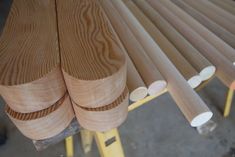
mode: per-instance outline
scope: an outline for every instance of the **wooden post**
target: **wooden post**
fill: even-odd
[[[224,117],[228,117],[230,113],[232,103],[234,92],[234,90],[233,89],[229,89],[227,95],[225,106],[224,111],[224,115],[223,113]]]
[[[65,139],[66,157],[74,157],[74,151],[73,140],[73,136],[69,136],[71,137],[68,137]]]

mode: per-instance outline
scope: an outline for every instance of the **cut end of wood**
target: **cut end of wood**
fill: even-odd
[[[235,62],[233,62],[234,67],[235,66]]]
[[[199,75],[202,81],[208,80],[209,79],[214,75],[216,70],[215,66],[209,66],[205,68],[199,73]]]
[[[202,80],[199,75],[198,76],[194,76],[192,77],[187,81],[192,88],[196,88],[197,87],[201,84]]]
[[[130,94],[130,98],[129,99],[134,102],[141,100],[146,97],[148,93],[148,89],[145,87],[138,87],[137,89],[133,90]]]
[[[209,112],[205,112],[198,115],[194,118],[193,119],[191,122],[191,126],[193,127],[197,127],[202,125],[206,123],[207,122],[212,118],[213,114],[211,111],[207,111]]]
[[[149,95],[151,96],[155,95],[159,93],[165,89],[166,89],[167,85],[167,82],[164,80],[159,80],[161,81],[157,81],[153,82],[150,86],[149,84],[148,91]]]

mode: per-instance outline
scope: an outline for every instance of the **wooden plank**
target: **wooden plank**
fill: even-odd
[[[235,35],[234,35],[216,23],[207,17],[184,2],[180,0],[173,0],[172,2],[175,4],[190,15],[199,22],[216,35],[223,40],[232,47],[235,48]]]
[[[96,1],[90,0],[80,0],[76,1],[70,0],[66,1],[58,0],[57,3],[58,21],[61,52],[61,64],[67,87],[73,101],[81,106],[88,107],[97,107],[109,104],[111,103],[119,97],[123,91],[126,85],[126,62],[123,50],[113,29],[100,5]]]
[[[192,88],[197,88],[195,87],[199,86],[202,81],[198,73],[191,65],[181,54],[168,40],[152,22],[148,19],[132,1],[127,1],[129,2],[126,2],[127,7],[131,10],[133,14],[139,21],[145,29],[151,36],[163,51],[184,77],[188,82]]]
[[[121,17],[109,1],[100,1],[110,20],[117,33],[119,36],[129,55],[147,86],[148,86],[148,93],[151,95],[155,95],[159,93],[165,89],[167,84],[165,80],[163,78],[158,70],[149,57],[145,52],[143,48],[132,33]]]
[[[207,80],[213,76],[215,72],[215,66],[212,65],[197,49],[193,47],[189,41],[187,40],[172,26],[157,12],[152,8],[149,4],[142,0],[134,0],[135,3],[142,11],[155,25],[167,38],[179,51],[193,66],[196,70],[200,72],[199,75],[203,81]]]
[[[200,98],[195,92],[188,84],[186,80],[183,77],[177,70],[167,57],[162,51],[156,43],[149,35],[133,15],[124,4],[122,1],[111,0],[113,4],[132,31],[135,36],[141,44],[146,51],[146,53],[150,56],[152,60],[158,68],[161,73],[166,79],[168,83],[168,88],[169,92],[185,116],[192,126],[197,126],[201,125],[206,122],[212,117],[212,113]]]
[[[17,0],[12,3],[10,12],[6,22],[5,27],[0,38],[0,92],[5,101],[9,104],[10,107],[19,112],[26,113],[44,109],[55,103],[57,101],[64,95],[66,89],[60,68],[60,63],[56,24],[55,1],[41,0],[42,1],[32,0]]]
[[[40,140],[50,138],[58,134],[66,128],[71,122],[74,117],[74,113],[72,107],[70,99],[68,94],[66,94],[61,101],[59,101],[55,104],[48,108],[44,110],[32,113],[20,113],[16,112],[10,108],[6,106],[6,112],[9,117],[16,126],[21,132],[22,134],[31,139],[36,140]]]
[[[192,25],[191,27],[182,21],[186,19],[183,19],[182,16],[178,16],[180,15],[185,15],[184,18],[188,17],[187,18],[188,21],[192,21],[191,17],[181,10],[171,2],[169,1],[156,1],[148,0],[153,7],[163,16],[167,19],[167,21],[171,23],[180,33],[184,35],[184,37],[194,45],[203,55],[207,57],[208,60],[216,66],[217,70],[217,75],[224,84],[233,89],[235,88],[235,80],[234,82],[235,76],[235,67],[230,63],[228,59],[227,59],[213,46],[206,40],[203,38],[192,29]],[[169,6],[173,7],[169,10],[170,9],[164,6]]]

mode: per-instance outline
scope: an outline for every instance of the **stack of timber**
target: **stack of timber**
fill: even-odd
[[[90,0],[79,0],[75,1],[71,0],[57,0],[58,25],[59,31],[62,69],[69,94],[70,94],[77,119],[82,126],[87,129],[97,131],[106,131],[117,127],[123,123],[127,116],[128,110],[128,103],[129,93],[126,86],[127,66],[127,62],[124,54],[124,50],[108,19],[98,1]]]
[[[24,135],[35,140],[48,138],[56,135],[66,128],[74,117],[73,109],[67,94],[66,93],[66,88],[60,68],[60,62],[58,46],[56,23],[55,5],[54,1],[20,0],[13,1],[13,3],[0,40],[0,92],[6,103],[6,111],[8,115],[13,122]]]
[[[147,54],[163,76],[166,80],[168,84],[167,83],[167,88],[169,92],[177,104],[180,109],[192,126],[198,126],[203,124],[209,120],[212,116],[212,113],[205,104],[190,86],[184,78],[172,63],[167,57],[157,44],[146,31],[144,28],[135,17],[122,1],[111,0],[111,4],[113,5],[112,9],[113,13],[115,8],[119,14],[125,22],[131,31],[142,46]],[[108,0],[99,0],[105,2],[103,3],[108,3]]]
[[[200,53],[206,57],[212,64],[216,66],[217,71],[217,75],[222,82],[230,88],[233,89],[235,88],[235,68],[230,60],[224,56],[228,54],[232,56],[235,52],[234,50],[221,40],[215,35],[186,13],[169,0],[159,0],[155,1],[151,0],[148,0],[151,6],[169,22],[178,31],[196,48],[200,51]]]

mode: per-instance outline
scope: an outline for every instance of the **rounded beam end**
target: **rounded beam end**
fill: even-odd
[[[149,95],[154,96],[152,95],[156,95],[165,89],[167,85],[167,82],[164,80],[159,80],[161,81],[156,81],[151,84],[148,88],[148,91]]]
[[[148,91],[146,87],[139,87],[137,88],[130,93],[130,97],[129,95],[131,101],[135,102],[140,100],[146,97],[148,93]]]
[[[201,76],[195,76],[191,77],[188,81],[189,85],[193,88],[195,88],[199,86],[201,84],[202,80],[200,77]]]
[[[191,120],[191,125],[192,127],[196,127],[200,126],[204,124],[210,120],[212,118],[213,114],[211,111],[207,111],[209,112],[205,112],[200,114],[193,118],[192,122]]]
[[[214,75],[216,70],[215,66],[209,66],[205,68],[199,73],[200,78],[201,76],[202,81],[208,80],[210,78]]]

